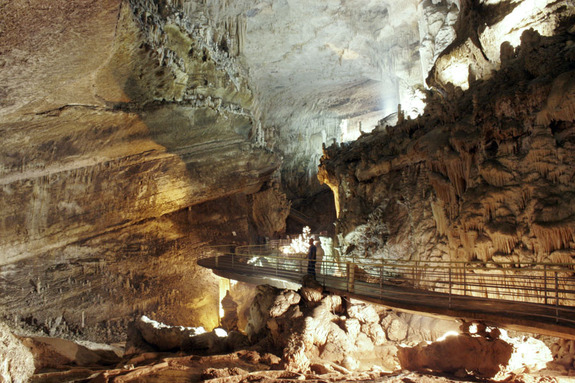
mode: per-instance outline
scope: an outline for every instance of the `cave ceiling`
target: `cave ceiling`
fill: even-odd
[[[263,124],[279,129],[301,128],[316,119],[333,119],[335,125],[340,119],[369,115],[378,119],[397,110],[401,91],[424,82],[419,57],[418,1],[412,0],[402,2],[366,0],[308,2],[301,0],[268,1],[207,1],[203,2],[175,1],[156,2],[165,11],[160,17],[180,11],[194,27],[207,29],[212,38],[221,42],[220,49],[229,50],[232,45],[238,45],[236,52],[231,52],[246,70],[250,87],[256,96]],[[23,113],[37,113],[71,104],[100,105],[119,100],[110,96],[112,89],[104,89],[95,77],[107,61],[115,59],[110,54],[120,32],[115,27],[122,5],[136,7],[155,2],[122,2],[116,0],[108,0],[100,2],[55,2],[49,6],[39,2],[14,1],[3,5],[2,27],[2,106],[0,113],[4,115],[19,110]]]
[[[250,75],[261,92],[263,103],[274,104],[272,120],[284,118],[298,110],[306,110],[317,113],[329,113],[345,118],[377,111],[388,113],[395,111],[398,101],[397,82],[411,71],[419,72],[410,59],[415,55],[419,34],[417,27],[417,1],[407,1],[401,3],[369,0],[308,2],[299,0],[263,2],[246,12],[246,41],[242,55],[250,70]]]

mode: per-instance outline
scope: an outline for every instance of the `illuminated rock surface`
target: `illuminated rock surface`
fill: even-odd
[[[2,362],[0,365],[0,380],[4,382],[12,382],[19,383],[27,382],[29,378],[33,375],[35,369],[33,353],[25,346],[11,333],[9,328],[4,324],[0,322],[0,343],[2,346],[0,349],[0,358]]]
[[[31,349],[36,367],[34,381],[60,381],[83,378],[90,382],[141,381],[146,379],[227,382],[232,381],[245,382],[264,379],[269,382],[291,379],[318,381],[356,381],[371,380],[385,382],[407,381],[451,382],[451,379],[406,373],[406,369],[427,373],[431,372],[458,376],[456,381],[465,381],[474,377],[493,378],[498,381],[512,378],[516,381],[535,382],[549,381],[556,374],[558,383],[563,381],[557,369],[540,372],[552,358],[552,353],[545,343],[523,334],[508,336],[505,331],[473,323],[462,325],[455,321],[447,321],[396,312],[358,301],[346,301],[338,296],[324,296],[320,302],[304,303],[298,292],[261,286],[251,306],[248,321],[265,319],[265,325],[251,335],[251,345],[237,333],[224,334],[221,329],[211,332],[188,328],[168,326],[144,317],[137,322],[138,336],[131,333],[124,357],[119,361],[113,348],[89,343],[78,344],[57,338],[22,337],[22,344]],[[563,361],[574,356],[573,341],[552,343],[550,338],[546,343],[561,353]],[[399,320],[409,324],[405,333],[398,339],[391,339],[393,323]],[[137,341],[138,337],[146,342]]]
[[[261,230],[266,236],[282,231],[289,206],[271,186],[271,176],[280,164],[278,156],[263,148],[254,139],[258,123],[252,113],[253,95],[238,64],[199,31],[187,33],[181,21],[157,14],[137,3],[110,1],[94,3],[57,1],[45,8],[43,2],[12,2],[2,6],[2,103],[0,125],[3,143],[0,174],[0,256],[2,292],[0,306],[11,322],[45,325],[49,334],[70,332],[101,340],[123,340],[126,323],[137,312],[153,313],[167,323],[214,327],[217,323],[217,281],[208,271],[199,269],[194,262],[205,243],[247,241]],[[61,318],[61,329],[52,328],[56,318]]]
[[[348,256],[357,258],[433,261],[449,260],[470,262],[469,267],[497,262],[543,262],[572,264],[575,256],[575,224],[572,197],[575,190],[572,180],[575,161],[573,154],[573,103],[575,57],[572,38],[568,34],[546,38],[533,31],[525,31],[522,36],[522,43],[489,80],[477,81],[466,94],[453,89],[444,96],[431,96],[425,115],[417,120],[405,121],[392,129],[380,129],[348,146],[326,148],[319,175],[337,193],[340,240]],[[514,271],[494,270],[494,273]]]
[[[73,0],[15,0],[0,4],[0,207],[0,313],[9,325],[53,336],[124,342],[129,322],[143,313],[170,325],[216,327],[219,281],[194,263],[210,243],[242,243],[283,232],[290,205],[285,194],[318,218],[331,202],[314,179],[323,145],[337,144],[326,150],[320,176],[335,192],[340,240],[351,256],[431,260],[574,262],[573,159],[574,82],[573,1],[326,1],[189,1],[107,0],[92,2]],[[284,356],[281,366],[293,372],[268,371],[267,379],[297,378],[312,371],[334,381],[346,375],[359,379],[381,378],[381,372],[353,375],[370,354],[394,364],[392,342],[415,343],[432,338],[433,323],[397,314],[372,313],[370,308],[346,307],[311,287],[303,291],[301,301],[289,292],[274,305],[275,298],[261,298],[250,319],[248,333],[251,340],[266,339]],[[197,377],[250,379],[244,371],[262,370],[281,363],[265,351],[216,357],[167,357],[157,352],[138,356],[107,376],[126,375],[126,381],[148,374]],[[553,362],[567,372],[573,368],[572,343],[556,343]],[[381,126],[355,143],[337,146],[370,131],[383,116]],[[423,110],[422,97],[427,93],[429,103],[423,117],[405,121]],[[94,372],[75,370],[62,375],[87,378]],[[238,306],[240,329],[248,322]],[[384,123],[398,120],[398,127],[385,130]],[[31,371],[23,361],[21,374],[26,378]],[[273,304],[274,315],[259,310]],[[322,231],[333,227],[317,219]],[[4,362],[1,374],[13,374]],[[325,365],[314,360],[318,356],[330,362]]]

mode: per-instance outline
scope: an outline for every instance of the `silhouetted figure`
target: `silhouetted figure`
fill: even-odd
[[[325,253],[320,241],[319,240],[315,242],[316,246],[316,269],[320,274],[324,274],[326,273],[325,268],[322,269],[323,258],[324,258]]]
[[[315,279],[316,275],[316,269],[315,271],[316,264],[317,248],[314,243],[314,239],[312,237],[309,241],[310,246],[308,252],[307,256],[308,262],[308,275],[312,275]]]

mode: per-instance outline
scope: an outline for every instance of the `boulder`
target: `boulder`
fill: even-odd
[[[316,303],[322,300],[323,294],[323,289],[320,288],[304,287],[301,290],[302,296],[305,302]]]
[[[342,300],[341,296],[335,295],[329,295],[325,297],[324,297],[322,301],[323,304],[325,304],[329,311],[333,312],[334,313],[342,313],[343,309]]]
[[[109,349],[105,350],[93,350],[72,341],[58,338],[42,337],[27,337],[22,339],[22,343],[29,348],[33,355],[36,370],[40,370],[48,368],[58,368],[65,365],[88,366],[96,366],[117,364],[121,358],[113,351]]]
[[[341,363],[344,357],[349,354],[354,353],[357,349],[355,342],[355,338],[350,337],[342,328],[333,322],[329,326],[326,338],[326,342],[320,346],[321,354],[320,356],[324,359],[331,362]]]
[[[382,319],[381,324],[382,328],[386,331],[387,337],[390,341],[402,342],[406,338],[408,330],[408,324],[400,317],[396,313],[391,313]]]
[[[378,313],[372,305],[364,304],[352,304],[347,309],[347,313],[350,318],[356,318],[362,323],[377,323],[380,319]]]
[[[360,333],[355,340],[355,343],[358,350],[363,353],[369,353],[374,351],[374,343],[370,337],[364,333]]]
[[[264,336],[267,323],[270,317],[270,311],[280,290],[274,287],[267,285],[259,285],[257,288],[257,292],[249,309],[248,316],[248,323],[246,327],[246,331],[251,340],[255,340]]]
[[[285,313],[290,307],[292,305],[298,304],[301,300],[301,296],[292,290],[284,290],[276,296],[269,311],[269,316],[273,318],[278,317]]]
[[[353,371],[358,369],[360,364],[359,361],[354,358],[350,356],[346,356],[343,361],[342,364],[342,366],[348,370]]]
[[[152,320],[143,315],[135,324],[132,329],[128,334],[128,340],[126,346],[126,355],[154,351],[177,351],[198,352],[204,354],[213,354],[231,351],[238,348],[245,347],[249,344],[249,340],[247,336],[236,331],[227,332],[219,327],[211,332],[207,332],[202,328],[197,328],[178,326],[169,326]]]
[[[513,346],[513,352],[506,370],[500,375],[503,377],[512,374],[523,372],[539,371],[548,367],[554,360],[552,352],[543,341],[529,336],[524,336],[510,337],[505,329],[491,329],[490,334],[496,330],[500,334],[500,338]],[[565,366],[567,370],[573,369],[572,363],[574,354],[572,349],[571,353],[567,355]],[[572,340],[562,340],[568,343],[574,344]]]
[[[458,336],[449,336],[445,340],[434,342],[429,345],[425,343],[412,347],[399,347],[398,352],[398,357],[402,368],[407,370],[425,372],[431,371],[438,373],[459,374],[466,373],[481,378],[492,378],[502,371],[508,364],[513,351],[513,346],[503,340],[489,340],[485,338],[462,335]]]
[[[0,382],[6,382],[23,383],[27,382],[34,372],[34,360],[33,355],[29,349],[18,339],[13,335],[5,324],[0,323],[0,352]]]
[[[404,342],[409,345],[416,345],[424,341],[434,341],[448,333],[455,332],[459,332],[460,322],[453,320],[447,320],[424,316],[419,315],[403,314],[398,315],[399,319],[407,324],[407,335],[403,341]],[[394,325],[398,327],[398,331],[395,336],[400,337],[403,333],[403,325],[400,323]]]
[[[201,379],[205,380],[221,378],[226,378],[231,376],[244,375],[248,375],[249,372],[240,368],[236,367],[230,368],[223,368],[219,369],[215,368],[207,368],[201,372]]]
[[[135,326],[144,340],[149,344],[154,346],[157,350],[162,351],[179,350],[189,348],[191,343],[191,338],[206,332],[203,328],[197,328],[178,326],[169,326],[150,319],[146,316],[142,316],[136,321]]]
[[[287,346],[283,349],[283,357],[281,361],[280,365],[284,370],[295,372],[304,371],[308,370],[310,364],[310,360],[306,353],[305,342],[302,335],[297,334],[289,338]]]
[[[323,286],[310,275],[305,275],[302,280],[302,287],[300,293],[305,302],[316,303],[322,300],[323,296]]]
[[[222,300],[221,303],[224,313],[224,315],[221,320],[221,324],[223,328],[227,331],[238,331],[238,315],[237,311],[238,303],[236,303],[228,290],[225,296]]]
[[[270,366],[277,365],[281,362],[281,358],[273,354],[269,353],[266,353],[260,357],[260,363],[265,364]]]
[[[382,327],[379,323],[366,323],[361,326],[361,330],[363,334],[367,335],[374,345],[379,346],[386,342],[386,335]]]
[[[310,369],[314,374],[321,375],[327,374],[333,371],[333,370],[328,364],[322,363],[313,363],[310,365]]]
[[[350,318],[345,320],[344,325],[345,328],[348,334],[351,338],[357,338],[358,335],[361,329],[361,325],[358,319],[356,318]]]

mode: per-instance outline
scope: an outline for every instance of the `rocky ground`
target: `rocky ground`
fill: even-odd
[[[0,352],[3,362],[0,368],[2,382],[149,382],[283,382],[295,380],[322,382],[462,382],[484,380],[515,382],[565,382],[575,379],[575,341],[563,340],[526,334],[513,333],[476,323],[463,323],[396,312],[382,307],[323,293],[322,288],[309,281],[300,291],[282,290],[260,285],[249,309],[245,331],[226,331],[220,328],[208,332],[201,328],[167,326],[144,316],[131,324],[125,343],[112,346],[23,333],[0,325],[1,341],[5,346]]]

